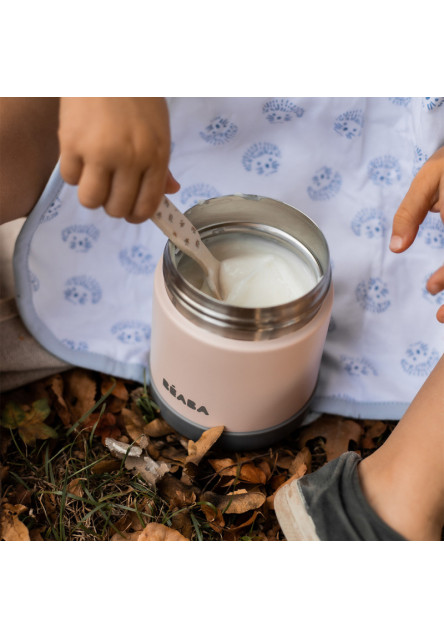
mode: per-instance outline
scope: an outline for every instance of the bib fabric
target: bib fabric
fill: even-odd
[[[319,383],[311,406],[313,410],[370,419],[399,419],[444,351],[444,330],[434,317],[439,305],[444,304],[444,291],[433,297],[424,287],[429,276],[444,263],[444,226],[438,213],[428,213],[411,248],[399,256],[388,250],[392,218],[420,167],[444,142],[444,98],[169,98],[172,138],[171,171],[182,187],[171,199],[183,212],[204,199],[236,193],[261,195],[281,200],[301,210],[321,228],[330,247],[335,300],[321,367]],[[153,276],[167,239],[150,220],[137,226],[108,216],[103,209],[89,210],[78,204],[77,189],[63,182],[57,166],[46,188],[26,222],[16,244],[14,263],[18,307],[29,332],[51,353],[72,364],[142,382],[148,379]]]

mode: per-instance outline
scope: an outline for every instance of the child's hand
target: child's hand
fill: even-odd
[[[78,186],[79,201],[84,207],[93,208],[103,206],[111,217],[125,218],[128,222],[140,223],[152,216],[164,193],[174,193],[178,191],[179,185],[168,170],[170,147],[169,117],[166,103],[163,98],[61,98],[59,130],[61,175],[67,183]]]
[[[389,249],[397,253],[406,250],[413,242],[418,231],[419,225],[423,222],[429,211],[439,212],[444,224],[444,147],[436,152],[422,167],[412,182],[410,188],[398,209],[393,220],[392,235]],[[434,295],[444,290],[444,266],[434,272],[427,282],[427,290]],[[439,321],[444,323],[444,304],[438,310],[436,317]]]

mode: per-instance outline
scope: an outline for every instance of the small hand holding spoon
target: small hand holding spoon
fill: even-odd
[[[186,254],[198,263],[205,273],[208,285],[214,296],[219,300],[223,299],[220,282],[220,263],[208,249],[203,242],[197,230],[191,223],[168,198],[164,196],[155,213],[152,220],[161,230],[182,252]]]

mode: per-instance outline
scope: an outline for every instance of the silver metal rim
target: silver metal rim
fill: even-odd
[[[265,197],[244,195],[233,195],[210,199],[196,205],[185,213],[199,231],[204,240],[232,232],[240,232],[268,236],[298,252],[305,260],[317,265],[319,280],[313,289],[300,298],[282,305],[260,308],[246,308],[229,305],[205,294],[193,286],[183,277],[178,268],[182,254],[170,241],[166,245],[163,258],[163,275],[168,296],[180,313],[197,325],[217,334],[236,339],[247,340],[266,340],[278,337],[302,328],[315,316],[327,294],[331,281],[331,270],[327,243],[322,233],[312,220],[295,208],[282,202]]]

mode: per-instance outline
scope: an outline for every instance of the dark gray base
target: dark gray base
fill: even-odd
[[[288,436],[298,427],[300,426],[306,415],[314,392],[303,408],[289,419],[284,422],[266,429],[247,432],[224,432],[217,442],[217,446],[230,450],[243,451],[267,447]],[[156,387],[151,378],[150,387],[150,392],[153,399],[160,409],[160,412],[165,421],[178,432],[186,437],[195,441],[208,429],[196,423],[187,420],[166,404],[157,391]]]

